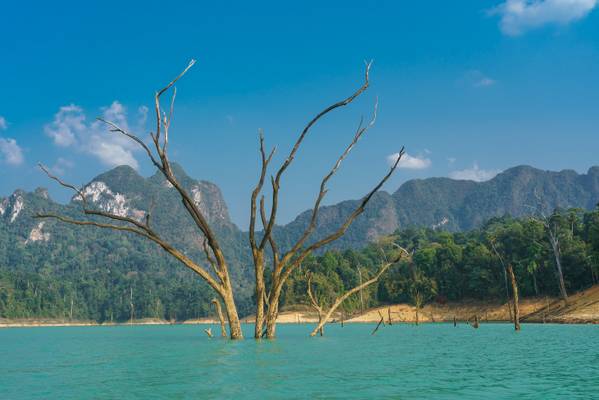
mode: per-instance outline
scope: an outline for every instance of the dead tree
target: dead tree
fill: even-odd
[[[503,267],[505,273],[510,279],[512,290],[512,300],[511,304],[513,307],[513,314],[510,310],[510,316],[514,316],[513,317],[514,326],[516,331],[520,331],[520,317],[519,302],[518,287],[516,277],[514,273],[513,268],[511,263],[506,263],[504,259],[499,251],[496,246],[493,237],[489,241],[493,250]],[[508,299],[508,305],[509,303],[509,297]]]
[[[567,304],[568,300],[567,290],[566,289],[561,260],[561,236],[559,226],[559,221],[556,217],[560,215],[556,212],[551,216],[547,216],[544,211],[548,208],[546,204],[542,200],[539,194],[535,190],[534,194],[539,205],[535,210],[535,215],[531,218],[542,225],[546,234],[554,257],[560,295],[565,304]]]
[[[374,335],[378,330],[382,323],[383,327],[384,325],[384,317],[381,316],[381,318],[375,328],[371,333],[371,335]]]
[[[510,277],[512,288],[513,299],[514,315],[514,326],[516,331],[520,331],[520,320],[519,299],[518,288],[516,278],[511,264],[508,264],[507,271]]]
[[[323,317],[325,313],[324,309],[320,306],[319,302],[315,296],[312,290],[312,274],[308,274],[307,279],[307,293],[312,306],[317,312],[318,316],[318,325],[321,328],[317,331],[320,333],[320,336],[323,336],[323,332],[324,328],[321,324]]]
[[[377,104],[375,104],[373,118],[366,124],[361,121],[352,139],[330,170],[323,178],[313,207],[308,225],[295,243],[285,252],[281,253],[272,232],[277,220],[279,196],[283,175],[294,160],[304,140],[314,125],[332,111],[348,105],[369,88],[369,74],[371,63],[367,63],[364,83],[350,96],[327,107],[310,120],[301,132],[289,154],[271,179],[271,191],[270,212],[266,212],[263,190],[267,172],[275,150],[267,154],[264,147],[264,138],[260,132],[259,148],[261,159],[261,169],[258,181],[251,195],[250,207],[249,239],[254,263],[256,308],[255,325],[255,337],[275,338],[276,332],[276,324],[282,290],[288,278],[301,264],[303,260],[315,251],[343,236],[355,219],[361,214],[372,197],[394,173],[404,153],[403,147],[388,173],[361,200],[357,206],[334,232],[308,244],[317,226],[319,211],[328,190],[327,183],[336,173],[345,159],[363,135],[373,126],[376,119]],[[257,238],[256,232],[258,213],[263,227],[261,238]],[[266,274],[270,274],[270,288],[266,287]],[[268,269],[265,265],[268,260],[271,264]],[[269,254],[265,253],[268,245]]]
[[[222,312],[222,308],[220,303],[218,299],[214,298],[211,302],[214,306],[220,323],[221,331],[221,336],[223,337],[227,337],[227,334],[225,320]]]
[[[561,260],[561,250],[559,229],[558,222],[551,221],[551,218],[542,217],[541,221],[545,229],[554,257],[556,268],[556,272],[558,280],[560,295],[565,303],[568,303],[568,297],[565,285]]]
[[[322,336],[322,329],[337,309],[347,298],[361,290],[377,282],[382,275],[393,265],[400,261],[404,253],[400,253],[399,256],[392,261],[386,262],[381,266],[376,274],[370,279],[347,291],[335,299],[326,313],[317,302],[312,294],[311,285],[311,278],[308,283],[308,294],[313,304],[316,303],[319,309],[319,322],[316,328],[311,332],[310,336],[315,336],[320,331]],[[379,313],[384,324],[384,316],[379,312]]]
[[[319,120],[334,110],[348,105],[369,87],[369,74],[371,63],[367,63],[364,83],[352,95],[326,108],[315,116],[303,129],[289,154],[271,179],[272,195],[269,214],[267,214],[262,192],[268,168],[275,150],[266,155],[263,137],[260,133],[261,172],[259,180],[251,195],[249,236],[255,271],[256,315],[255,338],[263,337],[263,327],[266,323],[265,337],[274,338],[281,294],[284,285],[289,277],[311,253],[343,236],[354,220],[361,214],[372,197],[395,172],[404,153],[403,147],[388,172],[361,200],[358,205],[334,232],[309,244],[309,240],[316,229],[320,207],[327,192],[327,184],[363,135],[375,123],[377,107],[375,103],[373,119],[365,124],[361,121],[352,140],[322,180],[319,193],[313,207],[310,222],[296,243],[285,253],[281,254],[273,236],[273,231],[276,221],[282,176],[291,164],[309,131]],[[147,145],[145,141],[112,122],[101,119],[113,133],[120,134],[137,143],[145,152],[152,163],[176,190],[183,205],[204,239],[203,244],[206,261],[195,261],[163,239],[150,225],[150,212],[143,221],[90,208],[82,189],[64,182],[51,174],[45,167],[41,166],[48,176],[66,188],[72,189],[81,200],[83,214],[94,219],[75,219],[51,213],[39,214],[37,218],[52,218],[66,223],[83,226],[92,226],[136,234],[154,242],[182,264],[196,273],[213,288],[223,302],[226,311],[232,339],[239,339],[243,337],[227,264],[220,244],[205,216],[186,190],[175,177],[168,156],[169,130],[172,119],[176,90],[173,85],[195,64],[193,59],[182,73],[154,95],[156,123],[155,132],[150,132],[151,144]],[[162,95],[172,88],[173,93],[168,114],[162,110],[160,100]],[[259,213],[263,229],[261,238],[256,238],[256,220]],[[265,269],[267,245],[269,247],[271,268]],[[271,273],[271,284],[267,291],[265,273]],[[103,219],[111,222],[99,222]]]
[[[83,214],[94,219],[74,219],[61,215],[46,213],[38,214],[37,218],[51,218],[66,223],[83,226],[91,226],[136,234],[145,238],[155,243],[177,260],[200,276],[219,296],[224,304],[230,328],[231,339],[241,339],[243,336],[234,297],[227,264],[218,240],[204,214],[187,191],[179,182],[174,174],[168,157],[169,129],[173,115],[174,102],[176,94],[175,84],[194,64],[196,60],[192,60],[182,73],[155,94],[154,98],[156,123],[155,131],[150,133],[152,143],[148,145],[139,137],[129,132],[112,122],[101,119],[108,127],[111,132],[122,135],[137,143],[145,152],[152,163],[162,174],[168,182],[177,192],[184,207],[198,229],[204,240],[203,246],[207,262],[203,263],[195,261],[166,241],[153,229],[150,223],[151,213],[146,214],[145,220],[140,220],[94,209],[90,207],[84,194],[83,189],[67,183],[54,176],[44,167],[39,165],[47,175],[61,185],[74,191],[77,199],[81,200]],[[161,96],[173,87],[168,116],[161,106]],[[202,264],[210,264],[210,270]],[[111,223],[99,222],[110,219]]]

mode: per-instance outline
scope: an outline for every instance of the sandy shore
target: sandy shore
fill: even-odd
[[[507,304],[476,301],[463,301],[465,302],[441,304],[432,303],[425,306],[417,312],[416,307],[406,304],[397,304],[370,309],[359,315],[345,316],[340,313],[333,314],[333,322],[340,322],[343,317],[345,323],[378,323],[382,315],[387,323],[391,317],[392,322],[399,323],[415,323],[417,318],[420,323],[437,322],[464,321],[472,319],[476,315],[481,321],[498,322],[511,320],[510,310]],[[525,322],[572,323],[590,323],[599,324],[599,284],[584,291],[571,295],[567,304],[558,299],[548,297],[523,299],[520,303],[521,321]],[[0,328],[30,327],[91,326],[161,325],[184,324],[219,324],[215,318],[203,318],[178,322],[156,319],[148,319],[136,320],[130,323],[106,323],[100,324],[93,321],[74,321],[55,319],[0,319]],[[317,314],[304,306],[297,306],[292,310],[282,311],[278,318],[278,323],[288,323],[297,324],[318,322]],[[248,316],[242,319],[242,323],[253,323],[253,316]]]

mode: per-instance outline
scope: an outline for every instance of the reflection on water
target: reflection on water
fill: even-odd
[[[516,334],[508,324],[486,324],[475,330],[466,325],[430,324],[421,326],[397,325],[383,327],[374,337],[370,325],[329,326],[325,337],[308,338],[310,327],[306,325],[281,325],[278,329],[280,338],[274,341],[233,341],[207,338],[199,326],[145,326],[5,329],[0,331],[0,399],[52,398],[69,399],[92,398],[230,398],[381,398],[532,398],[553,399],[591,398],[599,394],[599,326],[524,325],[522,332]],[[244,326],[248,337],[252,336],[253,326]]]

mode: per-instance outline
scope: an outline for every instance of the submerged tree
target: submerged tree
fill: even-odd
[[[311,129],[319,120],[334,110],[346,106],[369,88],[369,73],[371,64],[367,63],[364,84],[350,96],[326,108],[311,119],[301,132],[289,154],[274,176],[271,177],[271,208],[269,214],[265,209],[264,195],[261,196],[259,203],[259,212],[263,230],[261,239],[256,239],[257,202],[264,185],[266,174],[274,152],[274,148],[267,156],[264,146],[264,138],[260,134],[260,150],[262,166],[258,182],[251,195],[249,236],[256,276],[255,289],[256,306],[255,327],[255,337],[275,338],[276,332],[276,321],[278,316],[282,290],[291,274],[300,266],[303,260],[315,251],[343,236],[355,219],[361,214],[372,197],[392,175],[397,168],[404,153],[403,147],[387,174],[363,197],[357,206],[334,232],[308,244],[317,227],[318,217],[322,202],[328,191],[327,184],[339,169],[342,163],[368,129],[374,125],[376,118],[377,105],[375,104],[373,118],[366,124],[361,120],[353,138],[336,161],[331,169],[321,180],[319,193],[316,198],[308,225],[295,243],[285,252],[281,253],[272,232],[276,222],[280,189],[282,176],[293,161],[304,140]],[[270,253],[270,268],[266,268],[267,257],[266,248],[268,244]],[[266,283],[266,273],[270,284],[268,289]]]
[[[516,332],[520,330],[519,289],[513,266],[516,263],[523,263],[527,261],[520,254],[521,249],[526,242],[523,237],[523,227],[518,221],[492,227],[487,234],[487,240],[490,246],[500,263],[504,271],[504,277],[509,280],[512,295],[511,300],[512,309],[510,312]],[[508,299],[508,305],[510,305],[509,298]]]
[[[42,170],[51,178],[63,186],[76,192],[76,198],[81,200],[83,215],[114,221],[111,223],[101,222],[97,219],[78,220],[61,215],[47,213],[37,215],[38,218],[53,218],[66,223],[85,226],[92,226],[137,234],[157,244],[173,257],[198,275],[212,287],[222,300],[225,308],[230,328],[230,335],[232,339],[239,339],[243,337],[227,263],[217,238],[205,216],[186,189],[181,185],[175,176],[168,156],[169,130],[173,115],[176,89],[173,89],[169,113],[164,112],[161,106],[161,96],[170,89],[194,64],[196,60],[192,60],[182,73],[154,95],[156,124],[155,132],[150,132],[153,150],[139,137],[129,132],[110,121],[99,119],[108,125],[111,132],[121,134],[134,141],[145,150],[151,162],[162,174],[168,182],[177,192],[184,207],[203,236],[203,247],[207,261],[211,269],[192,259],[161,237],[151,226],[151,211],[147,213],[144,219],[140,220],[91,208],[82,189],[65,182],[50,173],[48,169],[41,165]]]
[[[256,314],[255,337],[274,338],[282,289],[290,275],[296,270],[303,260],[315,251],[343,236],[354,220],[361,214],[372,197],[395,172],[404,153],[403,147],[387,174],[360,200],[359,204],[336,231],[307,245],[316,228],[321,204],[327,192],[327,184],[363,135],[375,123],[377,107],[376,103],[372,120],[365,124],[361,121],[352,139],[326,176],[322,179],[309,224],[297,242],[281,255],[273,234],[277,215],[279,195],[282,176],[293,161],[303,141],[311,129],[320,119],[334,110],[348,105],[368,88],[370,65],[366,65],[365,80],[361,87],[350,96],[328,107],[316,115],[304,128],[286,159],[271,179],[272,197],[269,214],[267,213],[263,194],[259,202],[259,214],[263,229],[261,237],[256,236],[256,221],[258,213],[258,198],[262,191],[268,168],[274,154],[274,148],[267,157],[264,147],[264,139],[260,133],[260,150],[262,164],[259,181],[251,195],[249,239],[253,258],[255,273]],[[74,225],[91,226],[136,234],[154,242],[186,267],[193,271],[209,284],[222,300],[226,313],[232,339],[239,339],[243,337],[228,267],[218,238],[200,208],[176,177],[168,156],[169,130],[173,115],[176,92],[174,84],[195,64],[193,59],[184,71],[154,95],[156,127],[154,132],[150,132],[151,144],[147,145],[145,141],[112,122],[101,119],[109,128],[111,132],[123,135],[141,146],[154,166],[160,171],[167,181],[177,192],[184,207],[202,235],[205,259],[201,262],[194,260],[168,242],[155,231],[151,224],[151,210],[141,220],[96,209],[88,203],[83,189],[65,182],[50,173],[48,169],[41,165],[42,170],[52,179],[75,192],[75,198],[81,200],[82,212],[89,219],[75,219],[62,215],[47,213],[38,214],[37,218],[50,218]],[[173,88],[168,114],[161,108],[161,95]],[[267,291],[266,274],[270,274],[269,279],[270,284]],[[271,263],[270,269],[265,268],[267,260]],[[263,333],[264,323],[267,329]]]
[[[313,308],[317,311],[319,320],[318,324],[313,330],[310,335],[315,337],[318,332],[322,337],[324,327],[331,317],[344,301],[354,294],[362,290],[379,281],[382,275],[392,266],[399,262],[405,255],[409,256],[409,254],[402,248],[392,261],[385,260],[373,277],[369,279],[346,291],[335,298],[327,310],[325,305],[322,305],[314,294],[312,288],[312,275],[308,273],[307,280],[307,294]]]

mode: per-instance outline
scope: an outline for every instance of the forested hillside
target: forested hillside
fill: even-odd
[[[454,233],[426,228],[411,228],[382,239],[376,244],[372,244],[360,251],[349,250],[328,252],[305,263],[302,271],[298,271],[286,289],[285,300],[287,304],[309,304],[306,294],[306,273],[310,271],[318,298],[326,304],[340,294],[358,285],[361,272],[363,281],[373,274],[384,260],[384,250],[394,249],[393,242],[413,253],[412,259],[400,262],[376,285],[363,292],[364,308],[382,304],[409,303],[418,306],[434,301],[441,303],[469,299],[505,301],[510,294],[505,269],[506,264],[512,264],[517,280],[521,296],[560,296],[555,254],[549,240],[548,229],[553,229],[559,237],[559,256],[567,292],[572,293],[599,283],[599,206],[594,211],[586,212],[576,209],[558,211],[544,219],[520,218],[495,218],[488,221],[479,229]],[[344,304],[346,312],[356,312],[362,305],[359,296],[355,295]]]
[[[505,295],[505,281],[496,257],[489,248],[489,235],[493,229],[505,251],[510,252],[524,295],[555,293],[554,262],[538,223],[503,216],[521,217],[532,212],[551,212],[557,205],[592,210],[599,199],[599,168],[594,167],[584,176],[571,171],[549,172],[518,166],[487,182],[479,183],[438,178],[406,182],[395,194],[378,193],[361,216],[336,246],[304,263],[304,269],[313,269],[324,293],[332,294],[357,283],[359,265],[365,276],[382,261],[376,243],[384,235],[392,234],[392,239],[415,251],[414,269],[397,266],[378,287],[370,289],[367,305],[411,300],[416,286],[423,299],[499,298]],[[33,218],[39,212],[58,212],[74,218],[81,217],[77,199],[64,206],[51,200],[43,188],[30,193],[17,190],[8,198],[0,199],[0,318],[47,317],[120,321],[147,317],[182,320],[207,315],[213,293],[202,281],[166,255],[153,244],[133,235],[94,228],[77,227]],[[202,260],[201,238],[173,191],[159,174],[144,179],[129,167],[118,167],[95,178],[85,186],[85,197],[99,209],[140,219],[151,213],[153,226],[165,237],[190,256]],[[190,178],[180,167],[174,166],[179,180],[191,194],[217,232],[229,263],[240,313],[252,313],[253,277],[246,235],[231,222],[224,199],[215,184]],[[564,272],[568,289],[575,290],[590,284],[597,275],[597,210],[568,212],[570,230],[562,221]],[[353,207],[353,200],[323,208],[319,223],[319,236],[332,231]],[[298,235],[305,223],[306,214],[302,214],[293,222],[276,230],[282,246]],[[287,304],[304,302],[305,286],[300,273],[285,292]],[[335,277],[329,282],[318,278],[320,273]],[[346,307],[355,307],[355,298]]]

